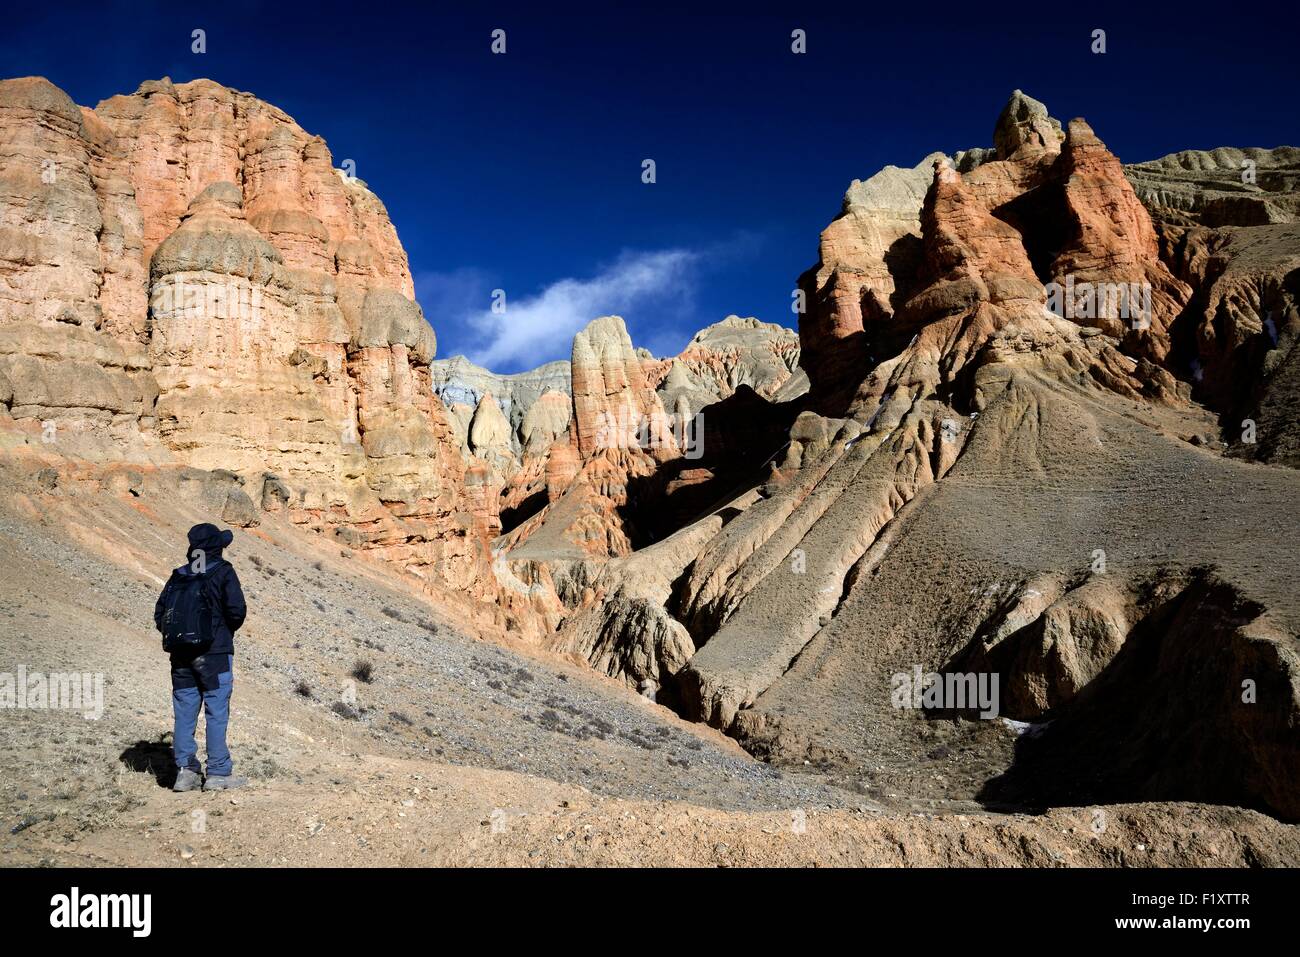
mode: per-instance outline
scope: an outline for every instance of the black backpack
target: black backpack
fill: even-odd
[[[165,587],[162,598],[163,608],[161,627],[163,650],[169,653],[188,652],[200,654],[210,646],[213,638],[213,606],[210,599],[207,574],[192,574],[185,576],[175,575]]]

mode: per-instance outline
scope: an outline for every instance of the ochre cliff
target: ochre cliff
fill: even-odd
[[[152,82],[89,111],[40,77],[0,82],[0,266],[0,391],[5,398],[4,443],[38,452],[161,466],[178,464],[232,475],[228,520],[253,523],[260,508],[285,509],[292,518],[425,579],[496,597],[486,547],[492,519],[467,491],[453,430],[430,386],[435,336],[415,302],[408,261],[382,203],[362,182],[335,168],[327,146],[273,106],[210,81]]]

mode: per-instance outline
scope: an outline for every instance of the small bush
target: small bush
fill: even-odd
[[[367,684],[372,683],[374,679],[374,667],[373,663],[365,659],[360,659],[355,662],[350,673],[353,678]]]
[[[310,699],[313,697],[313,692],[309,683],[305,680],[301,680],[296,683],[294,690],[295,693],[302,697]]]

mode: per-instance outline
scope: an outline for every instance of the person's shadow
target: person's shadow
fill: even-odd
[[[159,786],[170,789],[175,783],[177,772],[174,762],[169,732],[163,732],[156,741],[140,740],[126,748],[120,756],[120,760],[130,771],[153,774]]]

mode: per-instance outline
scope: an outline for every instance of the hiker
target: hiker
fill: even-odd
[[[247,778],[232,776],[232,762],[226,741],[233,676],[233,636],[246,619],[246,603],[235,568],[221,556],[233,540],[233,533],[204,522],[189,529],[189,561],[173,571],[155,606],[155,623],[163,638],[163,649],[170,654],[174,723],[173,752],[178,771],[173,790],[181,793],[201,786],[204,791],[238,788],[248,783]],[[201,705],[206,714],[207,777],[200,778],[195,731]]]

